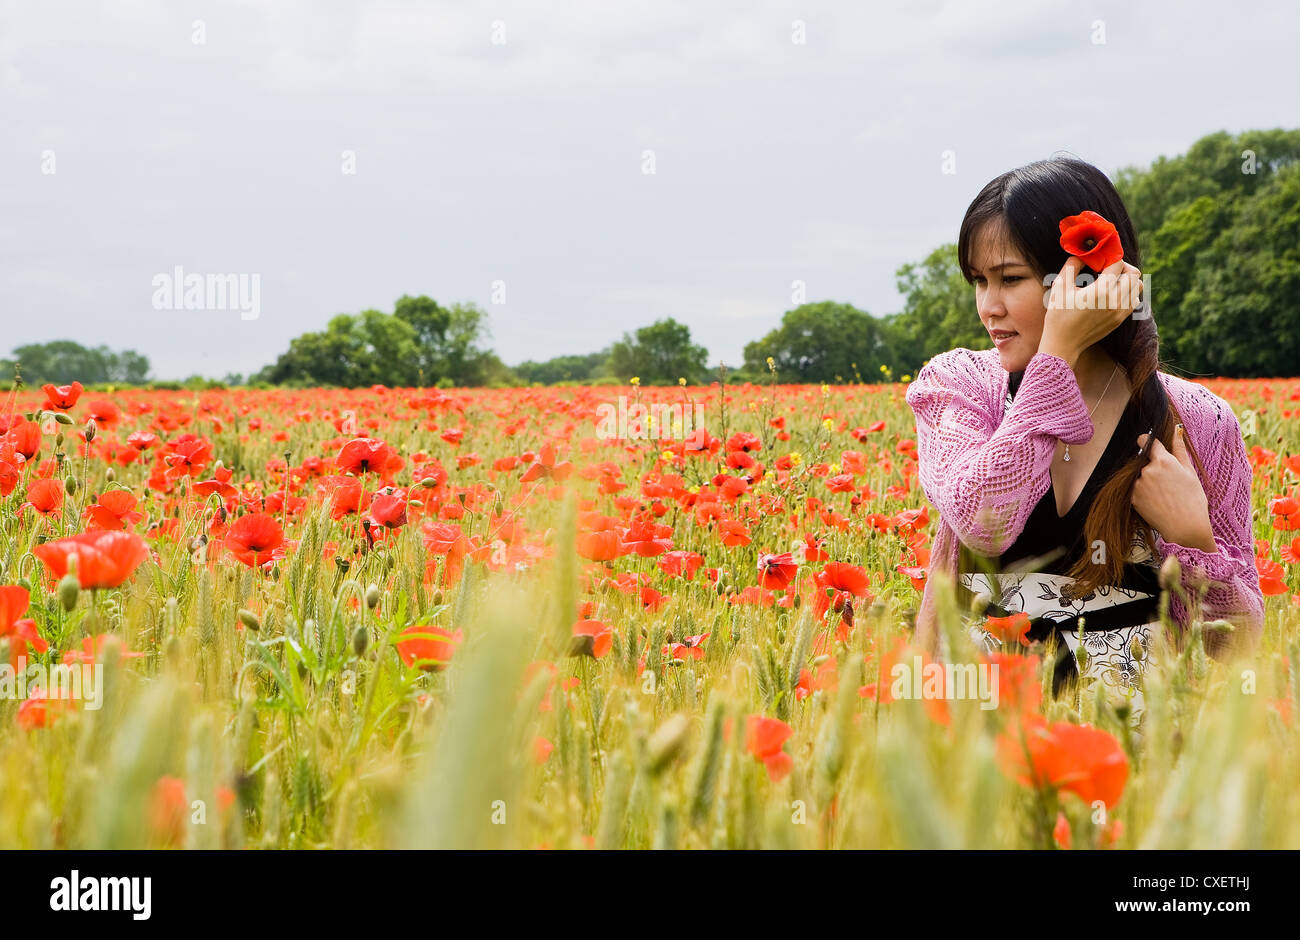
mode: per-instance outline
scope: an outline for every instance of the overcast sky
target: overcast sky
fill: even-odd
[[[739,364],[744,344],[778,325],[797,279],[811,301],[833,298],[882,316],[900,309],[895,270],[955,237],[963,211],[985,182],[1006,170],[1063,150],[1113,171],[1178,153],[1209,132],[1300,126],[1295,2],[993,2],[831,3],[818,0],[478,2],[345,2],[141,0],[97,3],[0,1],[0,356],[19,344],[65,338],[146,353],[158,378],[250,372],[273,360],[298,333],[321,328],[334,313],[391,308],[402,293],[477,303],[490,313],[493,346],[507,363],[592,351],[661,316],[682,319],[715,361]],[[258,275],[258,318],[245,320],[231,298],[226,309],[158,309],[156,275]],[[956,173],[943,173],[944,151],[953,151]]]

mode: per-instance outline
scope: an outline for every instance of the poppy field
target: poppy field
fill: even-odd
[[[936,520],[919,484],[907,385],[642,387],[224,390],[196,392],[51,385],[9,393],[0,408],[0,846],[7,848],[1300,848],[1300,744],[1293,707],[1300,692],[1300,385],[1293,381],[1206,381],[1241,417],[1254,474],[1256,561],[1267,606],[1263,641],[1252,654],[1227,664],[1206,655],[1199,624],[1180,646],[1157,637],[1144,687],[1146,714],[1140,732],[1130,727],[1125,704],[1097,686],[1052,696],[1051,657],[1040,645],[982,659],[962,629],[975,615],[947,602],[942,621],[955,660],[985,667],[976,695],[910,645]]]

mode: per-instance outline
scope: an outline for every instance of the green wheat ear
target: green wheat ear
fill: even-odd
[[[695,767],[690,802],[690,817],[693,825],[698,826],[704,822],[715,795],[723,742],[723,726],[725,709],[721,698],[715,698],[711,704],[707,720],[704,744]],[[744,734],[745,728],[733,728],[733,734]]]

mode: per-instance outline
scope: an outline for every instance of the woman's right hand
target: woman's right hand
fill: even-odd
[[[1039,351],[1059,356],[1073,365],[1082,352],[1109,334],[1134,312],[1140,304],[1141,272],[1136,267],[1121,260],[1104,269],[1094,282],[1083,288],[1076,286],[1076,280],[1083,267],[1082,259],[1071,255],[1051,285]]]

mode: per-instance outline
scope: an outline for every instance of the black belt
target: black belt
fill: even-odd
[[[1115,629],[1150,622],[1158,618],[1159,596],[1154,595],[1104,608],[1081,612],[1067,618],[1055,619],[1044,617],[1030,618],[1030,628],[1025,637],[1030,641],[1045,641],[1054,629],[1066,633],[1078,633],[1080,619],[1084,620],[1082,631],[1086,633]],[[1054,694],[1059,694],[1063,682],[1072,675],[1078,675],[1076,659],[1063,640],[1054,671]],[[996,604],[989,604],[984,616],[1009,617],[1021,612],[1009,610]]]

